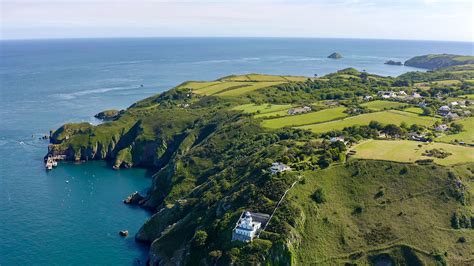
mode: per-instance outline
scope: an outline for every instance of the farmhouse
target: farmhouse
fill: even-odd
[[[252,241],[256,237],[257,237],[259,232],[264,225],[268,222],[270,216],[266,214],[260,213],[252,213],[248,211],[244,211],[241,215],[233,230],[232,235],[232,241],[236,240],[244,242],[248,242]]]
[[[451,109],[449,106],[443,105],[445,106],[441,106],[438,110],[438,113],[443,116],[445,116],[449,114]]]
[[[288,113],[289,115],[293,115],[300,114],[309,112],[313,109],[310,108],[312,107],[306,106],[298,108],[293,108],[289,110],[288,109]]]
[[[437,131],[444,131],[448,130],[448,126],[446,124],[442,124],[435,127],[436,132]]]
[[[274,162],[270,168],[271,173],[274,174],[281,172],[288,171],[292,169],[288,166],[280,162]]]
[[[412,97],[415,99],[423,98],[422,97],[419,93],[415,92],[413,92]]]

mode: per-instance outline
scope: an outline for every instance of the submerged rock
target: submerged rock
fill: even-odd
[[[332,53],[332,54],[328,56],[328,58],[335,59],[341,59],[342,57],[343,56],[339,53],[336,52]]]

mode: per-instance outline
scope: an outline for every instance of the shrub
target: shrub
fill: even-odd
[[[195,247],[199,248],[205,246],[208,235],[205,231],[201,230],[197,230],[199,231],[196,231],[193,237],[192,244]]]
[[[318,188],[311,196],[311,197],[316,203],[321,204],[326,202],[326,196],[322,188]]]

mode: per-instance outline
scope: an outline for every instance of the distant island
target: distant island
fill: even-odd
[[[398,61],[389,60],[384,63],[385,64],[390,65],[394,65],[399,66],[403,65],[403,63],[399,61]]]
[[[405,66],[408,66],[428,69],[432,70],[447,67],[459,65],[474,64],[474,56],[463,55],[443,54],[428,54],[430,55],[417,56],[410,59],[405,62]]]
[[[210,81],[187,81],[165,92],[138,101],[124,111],[110,110],[97,114],[99,118],[109,120],[97,126],[86,123],[65,124],[51,133],[46,159],[62,158],[73,161],[107,160],[113,168],[145,167],[153,173],[152,185],[145,195],[133,192],[123,200],[125,204],[137,205],[154,213],[136,234],[135,239],[150,246],[149,265],[374,265],[381,263],[396,265],[472,265],[474,244],[474,216],[472,209],[474,122],[474,65],[465,64],[424,72],[409,72],[397,77],[385,77],[350,68],[319,77],[281,76],[259,74],[233,75]],[[469,56],[448,59],[457,62],[469,62]],[[119,231],[124,237],[129,231]],[[409,62],[423,61],[418,58]]]
[[[343,56],[339,53],[335,52],[331,54],[327,57],[329,58],[334,59],[341,59],[342,57]]]

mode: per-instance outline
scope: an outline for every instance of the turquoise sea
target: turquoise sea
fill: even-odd
[[[42,158],[46,152],[48,143],[38,138],[64,123],[86,121],[99,124],[92,116],[98,112],[110,108],[125,108],[135,101],[162,91],[187,80],[209,80],[230,74],[257,73],[303,75],[321,75],[341,69],[351,67],[382,75],[395,76],[414,69],[409,67],[383,65],[386,60],[404,61],[413,56],[432,53],[474,54],[473,43],[381,40],[237,38],[139,38],[133,39],[87,39],[0,41],[0,265],[81,265],[100,264],[129,265],[146,260],[147,248],[134,242],[133,235],[150,214],[143,210],[122,204],[122,199],[135,190],[145,192],[151,181],[150,174],[143,169],[113,171],[106,162],[90,162],[82,164],[64,163],[49,173],[44,170]],[[326,55],[336,51],[345,57],[340,60],[327,59]],[[132,235],[125,239],[118,236],[118,231],[128,229]]]

